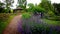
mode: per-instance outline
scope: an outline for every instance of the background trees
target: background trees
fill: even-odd
[[[54,9],[53,5],[52,5],[50,0],[41,0],[41,4],[40,2],[39,6],[45,9],[45,12],[47,16],[51,16],[54,15]]]
[[[5,11],[4,6],[5,4],[1,2],[0,3],[0,13],[3,13]]]
[[[52,5],[54,5],[55,13],[56,15],[60,15],[60,2],[59,4],[55,3]]]
[[[25,0],[18,0],[18,7],[25,9],[26,7],[27,1]]]
[[[54,11],[53,5],[52,5],[50,0],[42,0],[40,4],[38,5],[40,6],[46,10],[47,11],[52,10],[50,11]]]
[[[59,16],[60,11],[59,13],[60,9],[60,4],[55,4],[57,3],[51,4],[51,1],[49,0],[41,0],[41,3],[39,5],[35,4],[37,5],[31,4],[33,3],[28,4],[29,8],[27,10],[31,12],[42,12],[48,14],[46,15],[51,15],[58,14]],[[0,1],[0,7],[4,7],[2,8],[6,10],[2,11],[1,10],[0,8],[0,12],[2,12],[9,13],[11,9],[10,7],[13,5],[14,1],[15,0],[4,0],[4,3],[1,3]],[[18,0],[18,1],[17,5],[18,4],[17,8],[21,8],[25,9],[27,4],[27,0]]]
[[[1,10],[2,13],[9,13],[11,9],[10,7],[11,7],[14,2],[14,0],[4,0],[3,4],[1,1],[0,4],[0,8],[1,6],[4,10],[5,11]]]
[[[5,0],[6,5],[5,3],[6,9],[7,14],[10,10],[10,8],[14,2],[14,0]]]

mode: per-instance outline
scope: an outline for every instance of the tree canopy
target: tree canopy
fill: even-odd
[[[27,1],[25,0],[18,0],[18,7],[23,8],[23,9],[26,8]]]

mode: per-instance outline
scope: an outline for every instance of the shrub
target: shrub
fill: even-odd
[[[2,13],[0,13],[0,22],[2,22],[6,21],[9,17],[10,14]]]
[[[27,19],[31,17],[31,14],[27,13],[23,13],[22,16],[23,19]]]

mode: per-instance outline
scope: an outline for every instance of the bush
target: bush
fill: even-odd
[[[5,11],[5,9],[4,8],[0,8],[0,13],[4,13]]]
[[[27,13],[23,13],[22,16],[23,19],[27,19],[31,17],[31,14]]]
[[[0,22],[4,22],[5,21],[9,18],[10,14],[2,13],[0,13]]]

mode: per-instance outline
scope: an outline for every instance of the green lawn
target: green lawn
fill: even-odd
[[[60,21],[49,20],[47,19],[42,19],[43,21],[50,25],[60,25]]]

